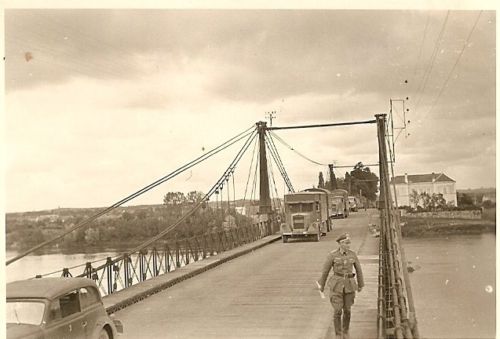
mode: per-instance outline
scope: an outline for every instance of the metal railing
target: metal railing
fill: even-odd
[[[59,275],[65,277],[86,277],[95,281],[103,295],[108,295],[157,276],[168,273],[189,264],[255,241],[276,232],[276,222],[269,220],[246,226],[212,232],[180,240],[163,241],[159,240],[148,248],[134,253],[125,253],[114,258],[108,256],[103,264],[98,264],[104,260],[85,263],[71,268],[67,268],[45,275],[40,275],[36,277]]]
[[[379,274],[377,334],[379,339],[386,338],[408,339],[419,338],[418,330],[410,283],[407,270],[405,254],[401,242],[402,241],[398,211],[392,201],[389,184],[388,163],[386,148],[385,127],[385,115],[376,115],[377,119],[380,167],[380,215],[381,219],[379,257]]]

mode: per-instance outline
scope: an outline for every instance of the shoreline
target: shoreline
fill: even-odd
[[[440,235],[462,235],[488,233],[496,233],[496,222],[494,221],[479,219],[480,220],[460,219],[421,218],[403,218],[402,221],[404,226],[401,227],[402,237],[422,237]]]

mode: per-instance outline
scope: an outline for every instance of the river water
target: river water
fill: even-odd
[[[113,252],[100,252],[102,253],[88,254],[81,253],[66,255],[68,254],[55,254],[33,255],[29,255],[13,263],[6,267],[5,276],[6,282],[9,282],[24,279],[32,278],[39,274],[44,276],[48,273],[56,272],[49,276],[61,276],[61,270],[64,268],[73,268],[71,267],[82,266],[75,269],[75,272],[83,273],[86,262],[93,262],[93,266],[106,263],[106,257],[116,257],[117,253]],[[12,251],[6,251],[6,259],[12,258],[19,253]]]
[[[496,296],[495,235],[490,233],[479,235],[460,235],[425,238],[405,238],[403,242],[407,260],[416,271],[409,274],[413,293],[419,330],[421,338],[495,338],[496,332],[495,324],[496,318]]]
[[[425,238],[404,238],[403,243],[409,266],[415,269],[410,275],[419,329],[421,338],[495,338],[496,303],[495,263],[495,235],[490,233],[480,235],[460,235]],[[98,260],[102,264],[108,256],[114,257],[117,253],[110,252],[91,254],[74,254],[70,255],[52,254],[26,257],[6,267],[6,282],[33,277],[37,274],[43,274],[60,270],[64,267],[71,267]],[[15,256],[16,252],[6,252],[6,259]]]

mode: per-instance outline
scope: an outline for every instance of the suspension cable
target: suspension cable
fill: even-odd
[[[40,244],[35,246],[24,252],[6,261],[6,266],[41,248],[46,246],[62,238],[72,232],[87,225],[101,216],[113,210],[127,202],[133,199],[157,186],[167,181],[188,169],[209,158],[232,145],[247,136],[255,133],[256,128],[253,126],[244,131],[208,152],[185,165],[181,166],[181,167],[132,194],[84,220],[68,230],[57,236]]]
[[[271,131],[270,133],[279,141],[284,145],[297,154],[303,158],[307,160],[312,163],[322,166],[328,166],[328,164],[324,164],[313,160],[304,155],[291,146],[287,143],[275,133]]]
[[[281,160],[278,155],[276,155],[277,150],[276,150],[271,146],[270,141],[266,139],[266,143],[272,157],[274,161],[277,166],[280,173],[283,179],[289,190],[289,192],[291,188],[291,184],[285,170],[283,164],[279,161]]]
[[[249,168],[247,180],[244,193],[243,201],[245,202],[246,198],[247,191],[250,178],[251,175],[254,158],[256,158],[256,151],[255,153],[257,142],[257,138],[254,144],[254,147],[252,151],[252,156]]]
[[[270,166],[269,166],[271,174],[271,177],[274,188],[274,190],[276,194],[276,198],[278,201],[278,208],[280,211],[281,213],[281,202],[279,198],[279,194],[277,188],[277,186],[275,180],[274,173],[273,169],[272,162],[269,162]],[[276,210],[276,203],[273,205],[275,205],[274,207]]]
[[[274,159],[286,183],[289,190],[289,192],[295,192],[295,191],[288,175],[274,143],[273,139],[271,135],[269,135],[268,140],[265,141],[268,142],[268,148],[270,149]]]
[[[257,172],[259,168],[259,163],[257,160],[255,163],[255,168],[253,180],[252,184],[252,188],[250,196],[250,200],[252,204],[255,198],[256,190],[257,176]],[[257,157],[261,156],[260,155],[260,151],[261,150],[257,151]]]
[[[173,224],[169,226],[164,230],[157,235],[148,240],[135,248],[128,252],[129,255],[133,253],[141,250],[158,240],[177,227],[180,223],[193,214],[202,206],[204,202],[208,200],[212,194],[214,194],[217,189],[222,186],[223,182],[234,172],[234,169],[245,152],[248,148],[252,140],[256,137],[257,133],[256,128],[252,133],[231,163],[219,179],[205,195],[198,204],[193,207],[189,212],[184,215]]]

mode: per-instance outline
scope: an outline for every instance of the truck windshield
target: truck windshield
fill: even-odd
[[[341,204],[342,202],[342,198],[340,197],[336,197],[332,198],[332,203],[337,204]]]
[[[313,203],[294,203],[288,205],[291,213],[310,212],[314,211],[313,210]]]

